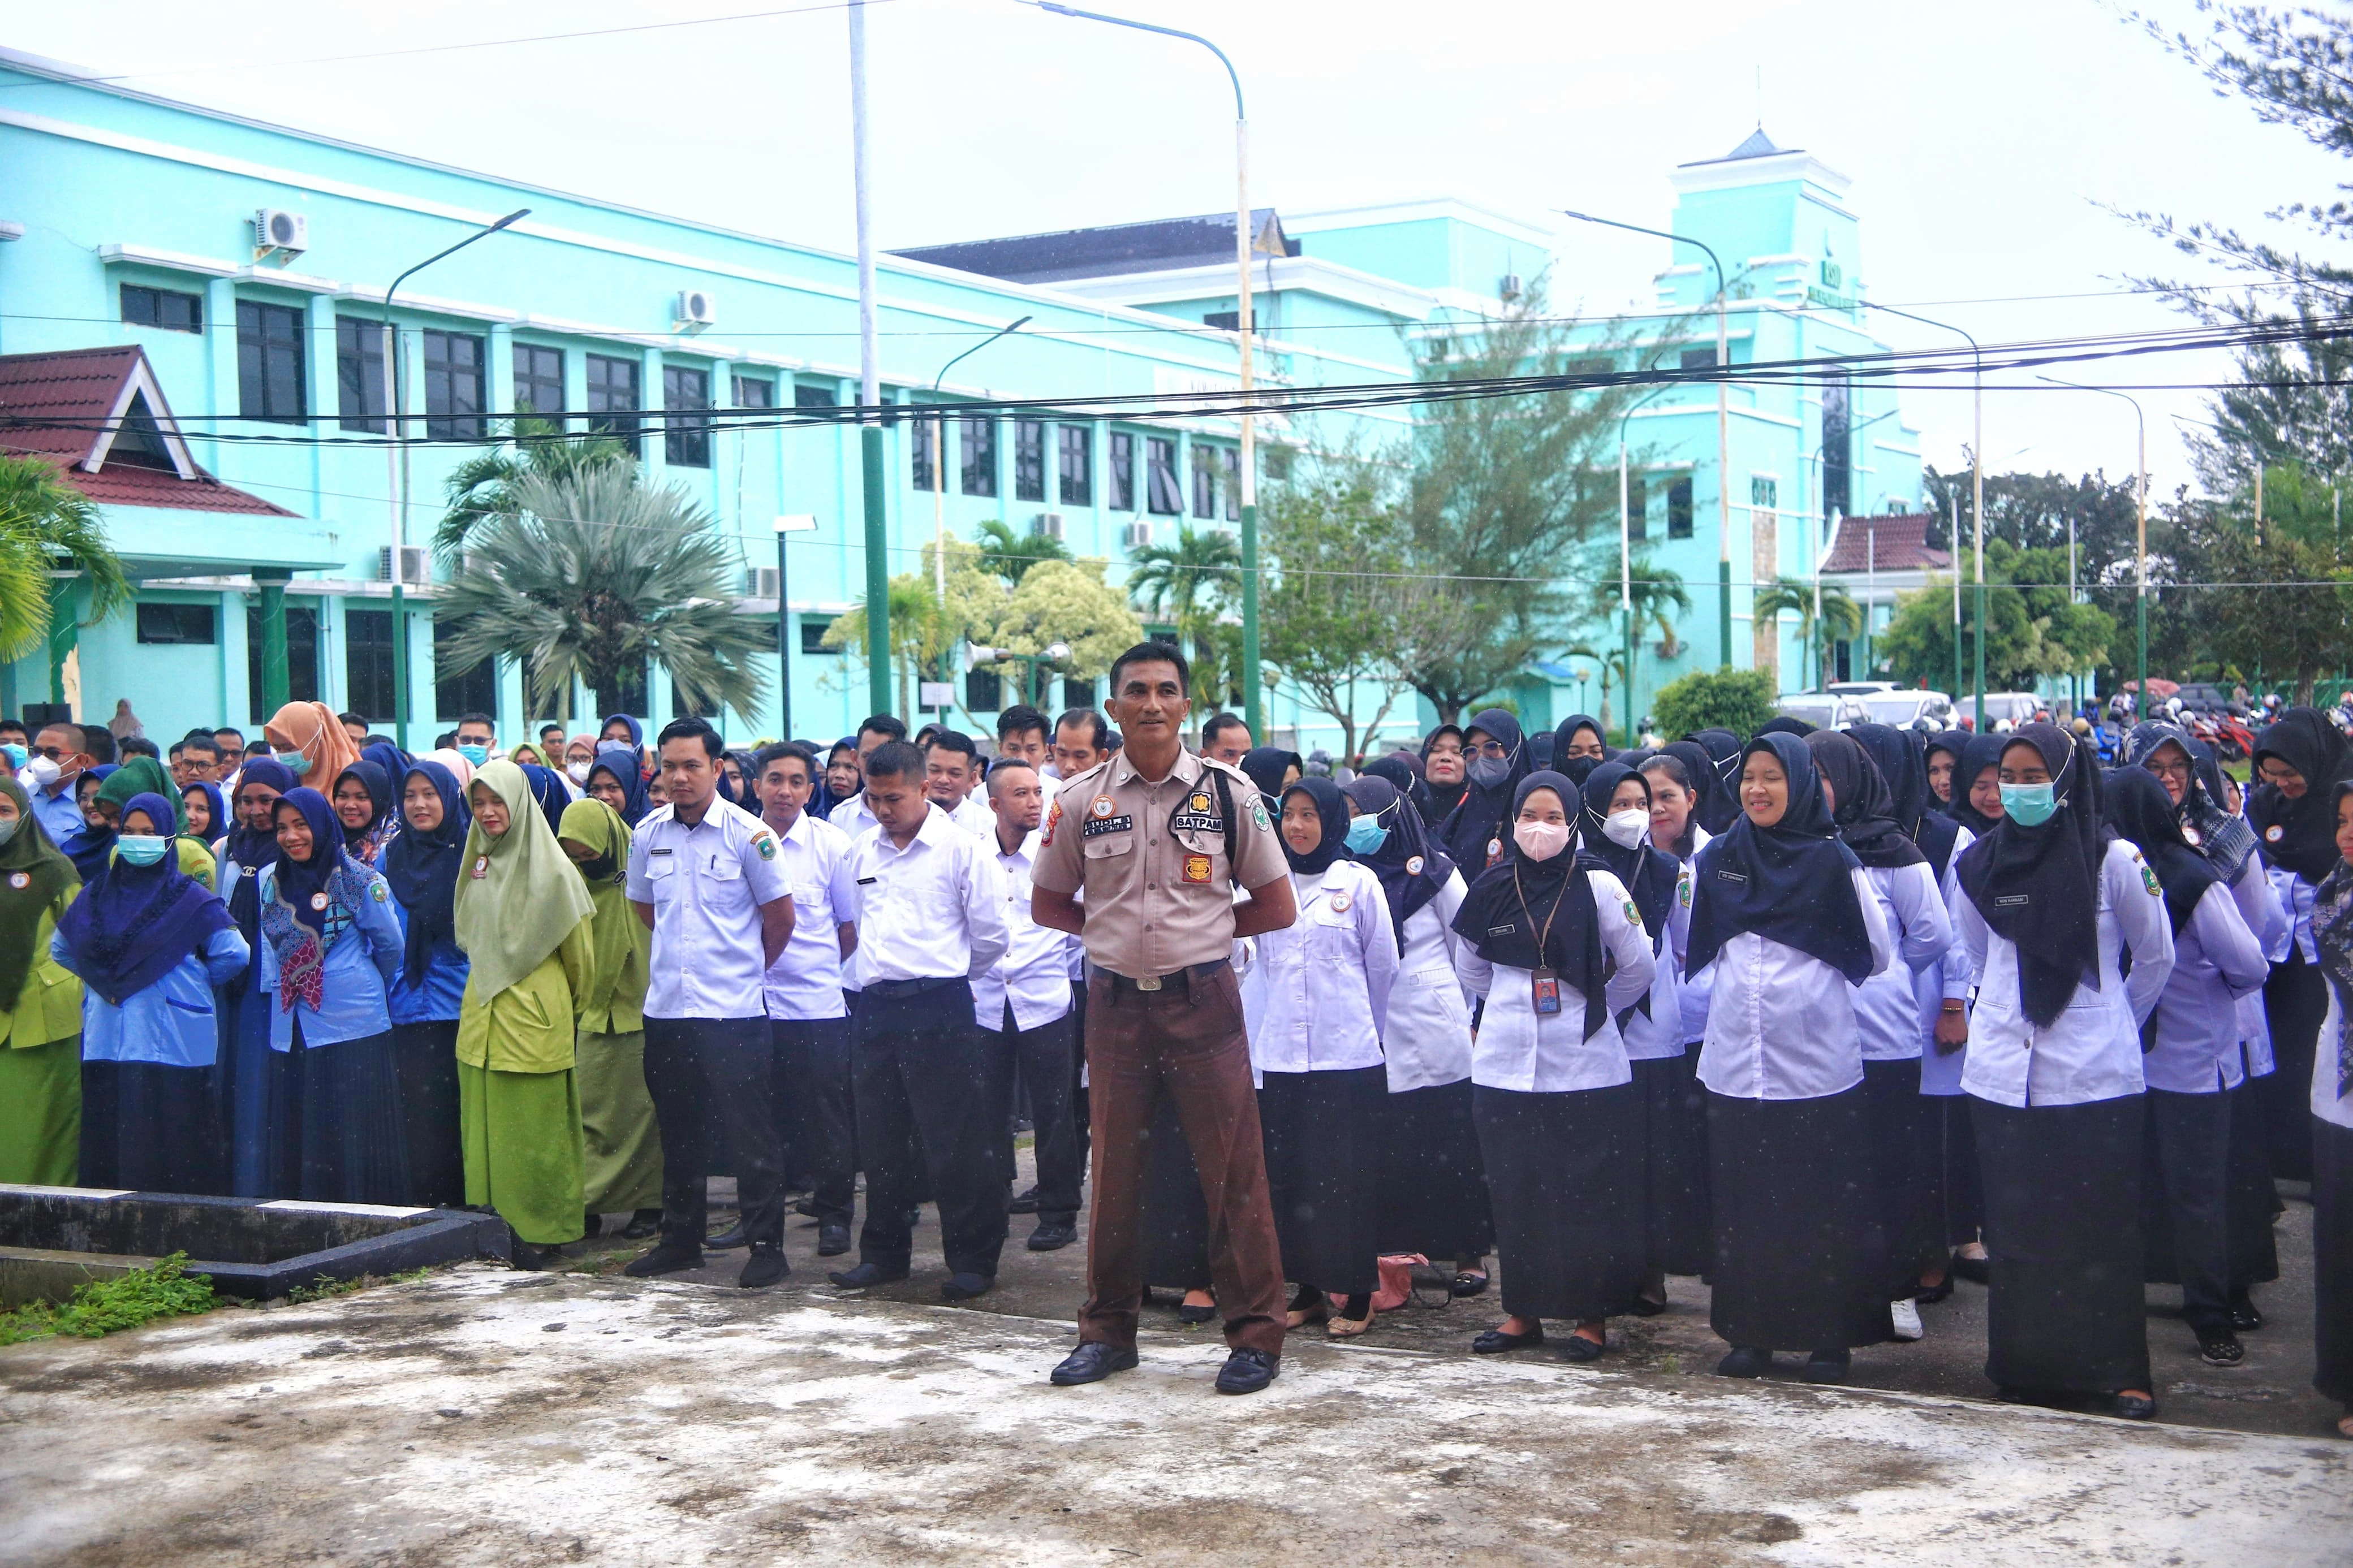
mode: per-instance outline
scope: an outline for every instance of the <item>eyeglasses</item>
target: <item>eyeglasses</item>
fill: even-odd
[[[61,762],[72,752],[61,746],[50,745],[46,746],[37,745],[30,749],[37,754],[55,762]]]
[[[1477,743],[1472,749],[1475,754],[1484,759],[1504,760],[1509,757],[1511,750],[1497,741],[1490,739]]]
[[[2147,770],[2160,778],[2168,778],[2185,781],[2190,777],[2193,771],[2191,764],[2186,762],[2173,762],[2153,761],[2147,764]]]

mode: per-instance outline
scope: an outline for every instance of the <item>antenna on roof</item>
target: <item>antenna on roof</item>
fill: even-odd
[[[1761,132],[1762,127],[1762,70],[1760,62],[1756,68],[1756,91],[1757,111],[1756,129]]]

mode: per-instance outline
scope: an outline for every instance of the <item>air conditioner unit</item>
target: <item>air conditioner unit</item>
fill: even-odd
[[[746,570],[744,579],[745,596],[754,598],[776,599],[779,593],[778,569],[774,567],[753,567]]]
[[[1124,547],[1132,552],[1146,548],[1153,542],[1153,531],[1151,522],[1140,520],[1124,525],[1122,534]]]
[[[379,573],[383,580],[406,584],[422,583],[426,579],[427,552],[424,547],[404,546],[399,551],[399,569],[396,574],[393,547],[385,546],[379,549]]]
[[[1523,279],[1517,274],[1504,274],[1498,280],[1498,296],[1506,301],[1517,300],[1524,291]]]
[[[681,289],[676,297],[673,316],[674,324],[681,330],[698,331],[714,324],[716,318],[715,300],[709,292],[700,289]]]
[[[256,259],[276,253],[290,257],[305,251],[308,247],[306,215],[290,210],[264,208],[257,210],[253,220]]]
[[[1040,512],[1032,518],[1030,532],[1034,536],[1060,541],[1065,537],[1064,521],[1063,516],[1057,512]]]

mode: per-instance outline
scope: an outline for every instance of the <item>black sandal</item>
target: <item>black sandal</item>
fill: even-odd
[[[1482,1272],[1469,1270],[1458,1270],[1453,1277],[1451,1287],[1451,1294],[1453,1299],[1467,1299],[1481,1295],[1488,1289],[1489,1276]]]

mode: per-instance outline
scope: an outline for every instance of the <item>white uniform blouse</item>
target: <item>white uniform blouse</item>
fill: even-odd
[[[1695,976],[1688,973],[1685,958],[1688,921],[1687,913],[1681,929],[1684,936],[1673,939],[1675,963],[1679,975],[1678,988],[1683,1024],[1683,1038],[1686,1045],[1704,1039],[1711,994],[1715,978],[1712,966]],[[1691,857],[1683,859],[1686,878],[1678,891],[1679,901],[1688,906],[1689,873],[1697,855],[1713,838],[1704,827],[1693,827],[1694,849]]]
[[[1292,926],[1251,938],[1242,993],[1253,1068],[1260,1074],[1348,1070],[1382,1066],[1384,1025],[1400,960],[1396,934],[1380,881],[1371,870],[1352,861],[1335,861],[1320,875],[1291,874],[1300,913]]]
[[[2334,985],[2329,985],[2327,1008],[2317,1039],[2310,1099],[2311,1110],[2316,1117],[2341,1128],[2353,1130],[2353,1093],[2338,1094],[2339,1062],[2337,1042],[2343,1019]]]
[[[1862,1081],[1862,1040],[1852,988],[1840,972],[1820,959],[1773,940],[1745,931],[1727,940],[1711,964],[1714,990],[1696,1076],[1710,1090],[1730,1097],[1762,1100],[1810,1100],[1843,1092]],[[1894,960],[1893,941],[1867,871],[1858,867],[1850,873],[1872,955],[1871,974],[1883,973]]]
[[[1914,974],[1915,993],[1920,1006],[1923,1041],[1921,1089],[1924,1095],[1959,1096],[1966,1065],[1967,1044],[1948,1052],[1939,1050],[1934,1040],[1935,1025],[1946,999],[1967,1000],[1973,986],[1974,974],[1966,943],[1960,940],[1955,910],[1958,898],[1958,866],[1962,854],[1977,840],[1966,826],[1959,826],[1939,889],[1955,933],[1955,941],[1936,964]]]
[[[1692,878],[1688,865],[1682,865],[1665,919],[1667,929],[1663,944],[1656,943],[1657,933],[1651,933],[1658,964],[1648,994],[1649,1011],[1629,1014],[1623,1034],[1630,1059],[1663,1059],[1683,1057],[1688,1043],[1683,1013],[1683,953],[1687,945]]]
[[[1397,1093],[1459,1082],[1471,1075],[1472,1045],[1469,1006],[1456,963],[1461,942],[1451,927],[1468,889],[1459,870],[1451,873],[1437,895],[1406,920],[1398,977],[1389,995],[1384,1034],[1388,1092]]]
[[[2084,1103],[2141,1093],[2146,1086],[2137,1029],[2158,1004],[2175,961],[2173,939],[2161,896],[2137,847],[2116,839],[2104,856],[2098,883],[2099,988],[2080,984],[2069,1005],[2051,1025],[2038,1027],[2026,1016],[2021,998],[2017,951],[2010,942],[1992,932],[1964,889],[1954,912],[1979,981],[1971,1023],[1971,1043],[1963,1079],[1964,1091],[1992,1102],[2015,1107]],[[2121,974],[2120,954],[2129,947],[2135,963],[2128,980]]]
[[[1901,960],[1856,987],[1852,997],[1864,1060],[1917,1060],[1923,1052],[1918,982],[1922,974],[1935,974],[1938,962],[1955,942],[1950,914],[1931,867],[1925,862],[1899,868],[1866,868],[1864,871]]]
[[[1605,1019],[1589,1038],[1585,1036],[1586,996],[1564,981],[1559,986],[1560,1011],[1542,1016],[1535,1012],[1530,970],[1489,963],[1467,941],[1458,946],[1457,969],[1465,988],[1487,999],[1472,1053],[1471,1078],[1476,1086],[1523,1092],[1555,1093],[1613,1087],[1632,1081],[1628,1055],[1615,1016],[1636,1004],[1651,987],[1658,962],[1622,884],[1606,870],[1594,869],[1588,873],[1605,955],[1615,967],[1604,986]]]
[[[2182,1093],[2210,1093],[2237,1087],[2245,1078],[2239,1039],[2238,1001],[2259,994],[2270,969],[2228,886],[2208,887],[2189,920],[2174,937],[2176,961],[2156,1010],[2155,1045],[2142,1058],[2147,1088]]]

